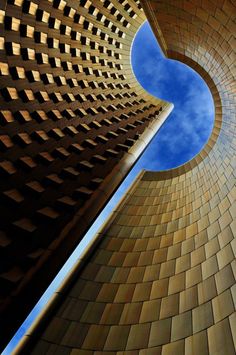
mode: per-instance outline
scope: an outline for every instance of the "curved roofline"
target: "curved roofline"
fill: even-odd
[[[214,103],[215,111],[214,125],[210,136],[208,140],[198,154],[197,154],[191,159],[185,163],[175,168],[161,171],[152,171],[152,174],[155,173],[155,178],[166,179],[176,177],[180,175],[184,174],[191,170],[195,167],[199,165],[208,156],[215,144],[217,140],[221,130],[222,122],[222,105],[220,95],[216,85],[211,77],[205,69],[199,64],[187,55],[173,50],[169,50],[166,42],[163,35],[156,18],[148,1],[142,4],[144,9],[148,10],[149,14],[151,15],[148,20],[152,29],[165,56],[170,59],[177,60],[187,65],[197,72],[206,83],[212,95]]]

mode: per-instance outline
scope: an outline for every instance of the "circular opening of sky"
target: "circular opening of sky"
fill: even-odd
[[[192,69],[183,63],[173,60],[167,59],[163,54],[160,48],[148,22],[145,22],[140,28],[135,37],[132,45],[131,58],[132,68],[137,79],[144,89],[151,94],[157,97],[170,102],[174,103],[174,109],[137,164],[143,169],[152,170],[165,170],[177,167],[192,159],[198,153],[199,153],[207,141],[212,131],[214,122],[214,103],[209,89],[204,80]]]

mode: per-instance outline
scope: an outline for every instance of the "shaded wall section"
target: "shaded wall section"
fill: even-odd
[[[236,204],[235,169],[236,165],[235,152],[235,83],[234,62],[235,58],[234,25],[235,8],[230,0],[214,3],[210,1],[141,1],[156,34],[168,56],[179,59],[192,66],[206,79],[215,100],[216,114],[215,126],[212,135],[201,153],[191,161],[176,169],[165,172],[144,172],[137,180],[102,232],[100,244],[90,253],[83,269],[79,271],[76,279],[67,293],[62,294],[63,301],[41,333],[39,327],[28,337],[38,339],[32,354],[52,353],[77,354],[163,354],[210,354],[235,355],[235,285],[236,267],[235,258]]]

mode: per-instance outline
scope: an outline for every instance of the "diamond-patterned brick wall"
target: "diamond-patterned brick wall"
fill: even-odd
[[[189,354],[234,355],[236,348],[236,298],[235,287],[236,267],[235,258],[236,254],[235,235],[236,228],[235,143],[235,38],[235,6],[232,1],[154,1],[140,1],[167,57],[181,60],[190,65],[202,75],[211,89],[215,104],[216,121],[212,134],[203,151],[191,161],[176,169],[164,172],[142,172],[121,203],[114,211],[106,225],[97,237],[99,245],[87,253],[89,257],[74,276],[74,281],[66,294],[64,287],[58,295],[64,300],[43,330],[32,354],[63,352],[65,354],[109,354],[156,355]],[[39,328],[31,334],[39,338]]]
[[[22,0],[1,1],[0,8],[0,148],[1,155],[0,166],[0,213],[1,217],[0,232],[0,287],[1,341],[5,342],[24,318],[78,243],[99,211],[107,201],[165,119],[172,106],[147,94],[136,81],[130,65],[130,48],[134,35],[145,18],[139,2],[106,1]]]

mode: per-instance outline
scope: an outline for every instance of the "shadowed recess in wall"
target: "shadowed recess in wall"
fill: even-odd
[[[173,103],[175,107],[171,114],[141,159],[140,163],[141,167],[150,170],[161,170],[170,169],[183,164],[193,158],[203,147],[207,141],[212,131],[214,122],[214,103],[209,88],[201,77],[192,69],[188,66],[178,61],[167,59],[163,54],[154,35],[148,22],[145,22],[138,31],[133,43],[131,57],[134,74],[141,85],[150,93],[155,96]]]

